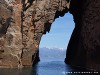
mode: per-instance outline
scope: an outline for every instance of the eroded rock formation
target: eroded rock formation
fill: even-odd
[[[0,67],[11,67],[11,68],[15,67],[19,67],[32,66],[32,64],[36,63],[39,59],[38,51],[39,45],[39,43],[43,34],[46,34],[46,32],[49,32],[51,25],[55,18],[59,17],[60,15],[63,16],[68,10],[67,8],[68,4],[66,0],[0,0],[0,12],[3,12],[1,13],[0,14]]]
[[[19,67],[32,66],[32,64],[35,64],[38,60],[39,62],[39,45],[42,35],[45,34],[50,31],[50,28],[53,21],[60,16],[62,16],[69,11],[69,12],[73,15],[75,24],[75,28],[74,30],[68,46],[66,58],[65,62],[71,65],[76,66],[82,67],[88,69],[96,70],[100,71],[100,46],[100,31],[99,33],[100,25],[100,0],[71,0],[70,9],[69,6],[69,2],[68,4],[67,0],[0,0],[0,45],[0,67],[8,67],[12,68],[15,67]]]
[[[21,22],[22,24],[21,19],[21,12],[22,10],[20,2],[15,2],[14,4],[10,2],[9,3],[4,0],[0,0],[0,67],[17,67],[21,66],[21,58],[20,60],[22,52],[22,46],[23,48],[22,44],[22,40],[21,27]]]

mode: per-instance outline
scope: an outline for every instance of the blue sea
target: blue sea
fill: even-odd
[[[35,65],[33,67],[29,67],[20,69],[14,68],[16,69],[0,69],[0,75],[88,75],[92,74],[93,75],[97,74],[98,75],[98,72],[91,72],[87,71],[84,69],[76,68],[64,63],[65,54],[66,54],[65,50],[51,50],[53,51],[49,50],[46,49],[46,52],[43,48],[43,51],[41,48],[40,57],[40,62],[39,62]]]
[[[57,60],[59,61],[53,61],[49,60],[51,61],[41,61],[33,67],[28,67],[30,68],[26,67],[28,68],[18,69],[0,69],[0,75],[91,75],[89,74],[96,75],[94,74],[98,75],[98,72],[90,72],[83,69],[72,67],[71,66],[66,64],[62,61]]]

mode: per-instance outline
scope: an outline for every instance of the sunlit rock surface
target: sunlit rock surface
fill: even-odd
[[[47,30],[49,32],[51,25],[55,18],[59,17],[60,15],[62,16],[68,11],[67,6],[68,8],[68,4],[66,0],[0,0],[0,67],[11,68],[15,67],[19,67],[32,66],[32,64],[34,65],[38,60],[39,62],[38,50],[41,37],[44,33],[45,35]]]

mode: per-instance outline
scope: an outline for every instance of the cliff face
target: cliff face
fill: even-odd
[[[11,68],[15,67],[19,67],[32,66],[32,64],[35,64],[39,59],[38,51],[39,45],[40,40],[43,34],[46,34],[46,32],[49,32],[51,25],[55,18],[57,18],[59,16],[63,16],[65,12],[69,11],[68,10],[67,8],[68,4],[66,0],[0,0],[0,12],[3,12],[1,13],[0,14],[0,67],[11,67]]]
[[[14,5],[10,3],[9,4],[4,0],[0,0],[0,67],[15,67],[20,66],[21,59],[20,59],[22,51],[21,52],[22,48],[22,36],[20,30],[21,32],[21,6],[19,2],[15,2],[17,3]]]
[[[34,65],[39,59],[39,45],[42,35],[45,34],[50,31],[50,28],[53,21],[60,16],[62,16],[69,11],[69,12],[73,15],[75,24],[75,28],[72,35],[68,46],[66,58],[65,62],[71,65],[76,66],[82,67],[84,68],[96,70],[100,71],[100,46],[100,31],[99,33],[100,25],[100,14],[99,16],[100,10],[100,1],[98,0],[71,0],[70,5],[70,9],[69,6],[69,2],[68,4],[67,0],[0,0],[0,45],[0,67],[8,67],[12,68],[15,67],[19,67],[32,66],[32,64]]]
[[[65,62],[71,65],[85,68],[87,69],[100,71],[100,30],[99,32],[100,28],[100,1],[98,0],[93,1],[95,0],[71,0],[70,5],[70,6],[69,10],[72,15],[73,15],[75,24],[75,28],[71,37],[67,50],[66,58]]]

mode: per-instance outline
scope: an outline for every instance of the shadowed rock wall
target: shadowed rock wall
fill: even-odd
[[[71,65],[85,68],[91,70],[95,70],[100,71],[100,0],[80,0],[82,1],[78,0],[71,0],[70,5],[70,6],[69,10],[72,15],[73,15],[75,24],[75,28],[72,35],[68,46],[67,51],[65,62]]]

